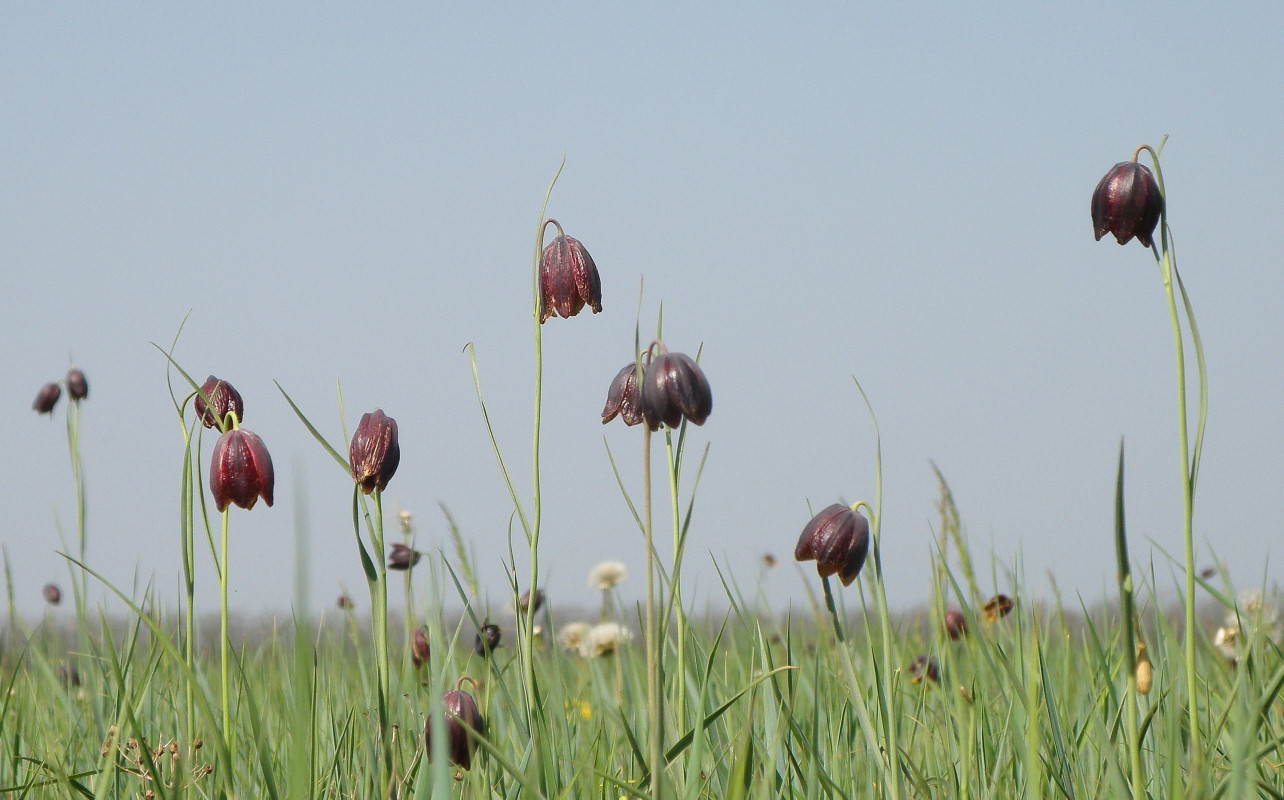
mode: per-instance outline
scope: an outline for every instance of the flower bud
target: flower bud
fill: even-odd
[[[501,642],[501,630],[498,625],[486,621],[483,625],[476,638],[475,643],[475,652],[479,655],[485,657],[489,657],[493,651],[499,647]]]
[[[53,605],[58,605],[61,601],[61,592],[59,587],[53,583],[48,583],[43,587],[42,592],[43,597],[48,604]]]
[[[823,578],[837,573],[843,585],[850,585],[856,578],[864,564],[869,549],[869,524],[865,517],[842,503],[837,503],[827,507],[813,517],[803,530],[795,549],[796,561],[817,560],[817,573]]]
[[[430,648],[426,628],[421,626],[412,633],[410,645],[411,655],[413,666],[417,669],[428,663],[430,656]]]
[[[1152,235],[1164,209],[1164,200],[1156,180],[1150,169],[1134,161],[1117,163],[1099,182],[1093,194],[1091,207],[1095,238],[1099,241],[1106,233],[1114,234],[1119,244],[1124,245],[1134,237],[1146,247],[1153,247]]]
[[[397,422],[377,408],[372,412],[364,414],[351,440],[349,455],[353,479],[359,484],[362,493],[367,494],[377,490],[382,492],[395,473],[400,459]]]
[[[1011,598],[1003,594],[998,594],[991,599],[984,605],[983,610],[984,615],[987,621],[992,623],[1006,616],[1013,610],[1014,602]]]
[[[562,233],[561,225],[550,219],[545,224],[551,223],[556,226],[559,233],[544,249],[539,268],[541,299],[540,319],[541,323],[555,314],[565,318],[577,315],[586,303],[597,313],[601,312],[601,288],[599,275],[593,259],[579,241]]]
[[[693,359],[682,353],[665,352],[657,356],[647,365],[641,389],[641,407],[643,415],[651,430],[658,430],[662,424],[677,429],[684,417],[697,425],[702,425],[712,410],[712,397],[709,384],[700,368]]]
[[[443,713],[445,721],[444,729],[447,742],[447,751],[451,762],[465,769],[470,769],[473,755],[477,747],[476,734],[485,735],[485,723],[474,698],[465,691],[456,689],[447,692],[442,696]],[[432,751],[431,741],[433,724],[430,719],[425,725],[425,746],[427,754],[431,757]]]
[[[66,375],[65,381],[70,398],[74,401],[79,401],[87,398],[89,391],[86,378],[83,372],[77,368],[72,368]]]
[[[965,616],[958,610],[952,609],[946,612],[944,620],[945,627],[947,634],[951,640],[957,640],[965,636],[968,630]]]
[[[408,570],[419,562],[422,555],[419,551],[415,550],[404,544],[396,543],[391,545],[388,564],[389,569],[404,571]]]
[[[1149,694],[1153,683],[1153,665],[1148,655],[1146,643],[1138,641],[1136,645],[1136,657],[1134,669],[1134,678],[1137,691],[1143,695]]]
[[[602,413],[602,421],[605,425],[619,415],[628,427],[641,423],[643,419],[637,382],[637,363],[629,362],[613,379],[609,388],[607,401]]]
[[[238,423],[244,419],[244,404],[241,396],[231,384],[209,375],[194,398],[194,411],[204,427],[224,430],[231,425],[226,419],[229,412],[234,412]]]
[[[247,429],[239,428],[222,434],[215,445],[211,462],[210,485],[217,509],[221,512],[233,503],[244,509],[252,509],[260,496],[270,508],[273,503],[274,473],[271,458],[261,438]]]
[[[51,382],[44,385],[40,390],[32,406],[33,410],[43,414],[51,412],[62,395],[62,390],[58,383]]]

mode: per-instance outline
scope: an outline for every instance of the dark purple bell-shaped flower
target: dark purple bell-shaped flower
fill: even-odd
[[[966,618],[960,610],[952,609],[946,612],[944,618],[945,631],[951,640],[957,640],[967,635],[968,628]]]
[[[194,411],[204,427],[211,428],[225,429],[232,424],[227,419],[228,412],[234,412],[238,425],[244,418],[244,404],[241,395],[231,384],[210,374],[201,386],[194,399]]]
[[[350,443],[350,461],[353,479],[359,484],[361,492],[368,495],[375,490],[383,491],[395,473],[400,459],[397,422],[377,407],[374,411],[363,415]]]
[[[69,396],[74,401],[78,401],[87,399],[89,392],[86,376],[79,368],[72,368],[67,374],[65,380]]]
[[[1146,247],[1153,247],[1152,235],[1164,209],[1164,200],[1156,180],[1150,169],[1134,161],[1117,163],[1099,182],[1093,194],[1091,208],[1095,239],[1099,240],[1107,233],[1113,233],[1121,246],[1135,237]]]
[[[393,543],[390,547],[387,567],[391,570],[406,571],[418,564],[423,554],[402,543]]]
[[[665,352],[654,357],[646,367],[641,388],[641,409],[645,420],[652,430],[658,430],[663,424],[676,429],[684,417],[696,425],[702,425],[712,411],[712,398],[710,386],[702,371],[693,359],[683,353]]]
[[[856,578],[864,564],[869,549],[869,523],[863,515],[840,503],[836,503],[827,507],[813,517],[802,531],[795,550],[795,559],[799,561],[816,560],[818,574],[823,578],[837,573],[843,585],[850,585]]]
[[[560,225],[556,220],[550,219],[543,224],[554,224],[559,234],[544,248],[539,267],[539,279],[541,296],[540,315],[541,324],[555,314],[564,318],[576,315],[587,303],[596,314],[602,311],[600,278],[594,261],[582,244],[577,240],[564,234]]]
[[[618,416],[630,427],[643,422],[640,393],[637,380],[637,363],[631,362],[618,372],[610,386],[606,403],[602,413],[602,423],[606,424]]]
[[[269,507],[273,505],[274,472],[271,458],[261,438],[247,429],[239,428],[222,434],[215,445],[211,462],[210,485],[217,509],[221,512],[233,503],[244,509],[252,509],[261,496]]]
[[[465,769],[471,768],[473,754],[478,746],[475,733],[485,735],[485,723],[475,700],[468,692],[458,689],[444,693],[442,698],[443,712],[445,720],[444,728],[447,742],[447,751],[451,762]],[[432,719],[427,721],[425,728],[425,751],[431,756]]]
[[[51,413],[57,402],[61,398],[62,390],[59,384],[55,382],[51,382],[44,385],[40,390],[33,403],[32,409],[42,414]]]
[[[484,657],[489,657],[501,644],[501,630],[498,625],[486,621],[477,635],[475,642],[475,652]]]
[[[47,583],[42,590],[43,597],[48,604],[52,605],[56,605],[60,604],[62,597],[60,587],[53,583]]]
[[[410,649],[413,666],[417,669],[428,663],[430,658],[430,647],[426,628],[422,626],[416,628],[411,637],[410,645]]]
[[[920,683],[927,679],[934,683],[939,682],[939,667],[936,660],[925,655],[919,655],[914,658],[909,666],[909,672],[913,683]]]

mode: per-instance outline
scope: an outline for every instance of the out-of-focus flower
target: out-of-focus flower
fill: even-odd
[[[51,412],[60,398],[62,393],[61,387],[57,382],[52,382],[44,385],[38,393],[33,403],[32,408],[37,412],[42,414]]]
[[[47,583],[42,590],[43,597],[48,604],[57,606],[56,605],[60,604],[62,596],[60,588],[55,583]]]
[[[961,611],[953,609],[946,612],[944,620],[945,627],[947,634],[951,640],[958,640],[967,634],[967,622],[965,617]]]
[[[630,362],[618,372],[610,385],[605,406],[602,412],[602,421],[605,425],[618,415],[628,426],[636,425],[644,421],[637,378],[637,363]]]
[[[1113,166],[1098,184],[1093,194],[1091,207],[1095,239],[1099,240],[1107,233],[1114,234],[1119,244],[1124,245],[1134,237],[1146,247],[1153,247],[1152,234],[1163,212],[1164,201],[1157,182],[1150,169],[1134,161],[1125,161]]]
[[[470,769],[477,743],[474,732],[483,736],[485,732],[485,723],[475,700],[468,692],[458,689],[444,693],[442,700],[448,755],[452,763],[464,769]],[[431,758],[432,752],[431,738],[433,724],[429,719],[425,727],[425,746],[427,755]]]
[[[624,564],[618,561],[604,561],[593,567],[588,576],[588,587],[606,590],[613,588],[625,579],[627,572]]]
[[[586,658],[600,657],[612,654],[622,645],[632,639],[632,633],[626,628],[615,622],[605,622],[593,626],[588,629],[579,645],[579,653]]]
[[[561,627],[558,633],[558,642],[565,650],[578,653],[587,636],[591,626],[586,622],[576,621]]]
[[[640,393],[642,414],[651,430],[658,430],[663,424],[676,429],[685,418],[697,425],[702,425],[711,412],[713,403],[711,391],[707,378],[693,359],[683,353],[665,352],[654,357],[646,367]]]
[[[1011,598],[1003,594],[998,594],[989,600],[983,607],[983,612],[987,621],[992,623],[1006,616],[1013,610],[1014,602]]]
[[[762,557],[762,563],[765,568],[771,569],[778,566],[778,561],[774,554],[766,553]]]
[[[476,637],[474,650],[479,656],[488,657],[501,645],[501,630],[498,625],[486,621],[482,626]]]
[[[420,552],[402,543],[395,543],[391,545],[387,568],[394,570],[405,571],[418,564],[422,556]]]
[[[87,380],[83,372],[78,368],[72,368],[65,377],[65,381],[70,399],[76,401],[87,399],[89,391]]]
[[[595,263],[582,244],[578,240],[565,235],[557,220],[547,219],[544,224],[554,224],[559,234],[544,248],[539,267],[539,276],[541,295],[540,323],[542,323],[555,314],[565,318],[576,315],[587,303],[596,314],[602,311],[600,279]]]
[[[211,461],[210,486],[217,509],[221,512],[233,503],[244,509],[252,509],[261,496],[269,508],[273,503],[274,474],[272,460],[261,438],[246,428],[238,428],[222,434],[215,445]]]
[[[1238,625],[1230,625],[1217,628],[1214,638],[1214,644],[1224,657],[1233,664],[1237,661],[1240,655],[1240,649],[1239,645],[1240,631]]]
[[[194,411],[204,427],[225,429],[231,424],[227,419],[228,412],[234,412],[238,423],[244,419],[244,405],[241,394],[230,384],[210,374],[201,386],[194,399]]]
[[[339,595],[336,601],[336,606],[341,610],[345,611],[352,610],[354,606],[352,599],[345,593]]]
[[[1215,633],[1214,644],[1230,662],[1235,663],[1246,654],[1246,650],[1254,639],[1262,638],[1277,645],[1284,644],[1284,618],[1276,598],[1266,596],[1255,590],[1240,593],[1235,608],[1227,609],[1222,626]]]
[[[350,461],[353,479],[360,487],[361,493],[368,494],[376,490],[383,491],[395,473],[399,463],[400,455],[397,422],[377,408],[373,411],[363,415],[350,443]]]
[[[81,684],[81,679],[75,666],[62,661],[58,666],[56,671],[59,679],[63,686],[68,688],[79,687]]]
[[[402,509],[398,514],[400,527],[402,534],[408,536],[413,532],[413,517],[411,511]]]
[[[1134,675],[1135,684],[1139,693],[1143,695],[1149,694],[1153,681],[1153,665],[1148,655],[1146,646],[1144,642],[1138,641],[1136,645],[1136,655]]]
[[[913,659],[909,667],[912,682],[919,683],[925,680],[929,680],[935,683],[939,681],[939,668],[937,662],[933,659],[925,655],[919,655]]]
[[[410,646],[411,655],[413,666],[417,669],[428,663],[430,656],[430,648],[426,628],[421,626],[413,632],[411,639]]]
[[[516,610],[520,615],[525,615],[528,610],[532,613],[537,613],[541,607],[544,601],[544,594],[543,590],[537,588],[533,593],[529,590],[523,593],[519,598],[517,603]]]
[[[566,717],[568,722],[573,722],[577,718],[582,721],[588,721],[592,715],[592,709],[591,704],[587,701],[573,698],[564,702],[564,707],[566,711]]]
[[[794,556],[797,561],[816,560],[818,574],[823,578],[837,573],[843,585],[850,585],[856,578],[864,564],[869,546],[869,524],[865,517],[842,503],[836,503],[827,507],[813,517],[804,528],[797,543]]]
[[[1199,575],[1203,580],[1208,580],[1214,577],[1217,573],[1217,567],[1209,566],[1200,570]]]

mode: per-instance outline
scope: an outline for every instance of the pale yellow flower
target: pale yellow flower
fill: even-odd
[[[590,572],[588,578],[588,586],[602,590],[611,589],[624,580],[627,574],[625,565],[618,561],[607,561],[598,564]]]

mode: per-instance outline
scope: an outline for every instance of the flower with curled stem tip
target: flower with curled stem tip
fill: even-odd
[[[461,678],[455,689],[445,693],[442,698],[442,710],[444,717],[444,728],[447,744],[447,753],[452,763],[466,770],[472,766],[472,759],[477,747],[476,735],[485,735],[485,723],[475,700],[469,693],[458,688],[467,678]],[[432,756],[432,721],[428,720],[425,726],[425,749],[428,756]]]
[[[195,412],[204,427],[226,430],[230,424],[227,418],[229,413],[234,413],[237,425],[244,417],[244,404],[241,395],[231,384],[210,374],[196,393],[193,403]]]
[[[636,425],[644,421],[638,384],[638,365],[634,362],[630,362],[617,373],[609,388],[606,403],[602,413],[602,424],[608,423],[618,416],[629,426]]]
[[[555,315],[565,318],[577,315],[587,303],[596,314],[602,311],[600,279],[595,263],[582,244],[578,240],[566,235],[558,222],[551,218],[544,221],[544,227],[552,223],[557,229],[558,235],[544,248],[539,266],[540,301],[540,323]]]
[[[44,414],[51,413],[62,393],[62,388],[57,382],[51,382],[44,385],[38,393],[31,407],[38,413]]]
[[[390,570],[407,571],[420,561],[422,554],[408,546],[400,543],[395,543],[390,546],[389,560],[387,565]]]
[[[710,386],[706,377],[694,360],[685,354],[667,351],[661,342],[662,352],[651,359],[644,372],[640,395],[642,415],[652,431],[658,430],[663,424],[677,429],[684,418],[697,425],[702,425],[712,411],[712,398]]]
[[[400,459],[397,422],[377,408],[372,412],[364,414],[351,440],[349,451],[352,477],[365,495],[377,490],[382,492],[395,473]]]
[[[850,585],[858,575],[866,559],[870,541],[870,530],[868,520],[861,514],[846,505],[837,502],[827,507],[813,517],[804,528],[797,543],[794,556],[797,561],[813,560],[817,561],[817,573],[823,578],[836,574],[844,585]]]
[[[1154,175],[1148,167],[1137,163],[1135,153],[1132,160],[1118,163],[1101,179],[1093,193],[1091,208],[1095,239],[1099,241],[1106,233],[1113,233],[1121,246],[1135,238],[1146,247],[1153,247],[1152,235],[1164,209],[1164,199]]]
[[[236,428],[221,435],[215,445],[211,461],[210,486],[217,508],[221,513],[232,503],[246,510],[252,509],[261,497],[269,507],[273,505],[274,472],[271,458],[261,438],[247,429]]]
[[[65,377],[65,381],[70,399],[76,401],[87,399],[89,391],[87,380],[83,372],[78,368],[72,368]]]

